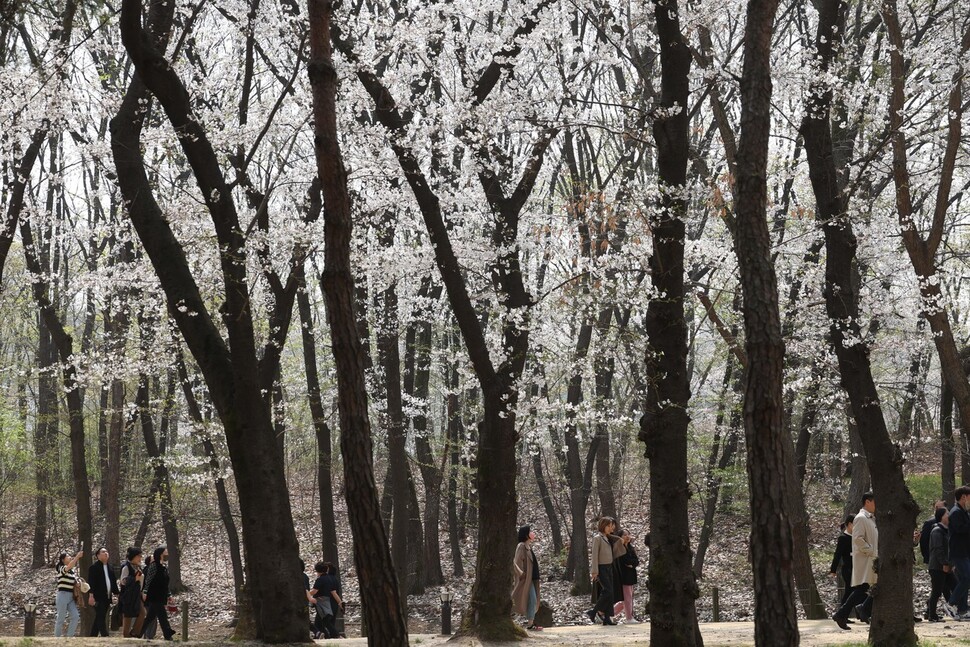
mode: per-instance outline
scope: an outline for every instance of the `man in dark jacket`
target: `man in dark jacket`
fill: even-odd
[[[928,549],[928,563],[932,589],[928,603],[926,616],[928,621],[937,622],[942,620],[937,612],[938,601],[942,593],[945,602],[951,591],[951,586],[949,580],[952,576],[948,553],[949,541],[948,527],[949,523],[949,512],[944,508],[937,508],[935,515],[936,523],[930,534]]]
[[[95,616],[90,635],[108,637],[107,616],[112,600],[112,595],[119,593],[118,585],[111,567],[108,563],[109,554],[106,548],[100,547],[96,553],[96,559],[88,569],[88,582],[90,586],[89,597],[89,605],[95,606]]]
[[[928,519],[924,522],[918,535],[918,541],[924,565],[929,563],[929,544],[930,534],[937,524],[936,511],[942,508],[947,508],[944,500],[936,500],[934,503],[934,516]]]
[[[156,617],[163,632],[164,640],[169,641],[173,639],[174,632],[169,622],[166,606],[169,595],[168,553],[168,549],[164,546],[160,546],[154,551],[153,560],[146,573],[143,588],[143,597],[147,610],[147,615],[144,626],[148,626]]]
[[[968,591],[970,591],[970,515],[967,510],[970,506],[970,487],[962,486],[954,491],[954,499],[956,503],[949,513],[949,559],[957,578],[957,584],[952,591],[949,601],[950,606],[956,607],[955,612],[957,618],[970,620],[970,608],[968,608]]]

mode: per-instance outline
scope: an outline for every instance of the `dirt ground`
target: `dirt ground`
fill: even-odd
[[[531,633],[526,641],[511,644],[545,647],[571,647],[581,645],[594,645],[608,647],[649,646],[649,624],[612,626],[569,626],[549,628],[540,633]],[[800,621],[801,645],[805,647],[821,647],[865,644],[867,633],[866,625],[855,624],[851,631],[841,631],[832,621]],[[754,622],[731,622],[727,623],[701,623],[705,647],[740,647],[754,644]],[[970,624],[951,622],[930,624],[924,622],[917,625],[917,632],[926,646],[945,647],[957,645],[970,645]],[[481,642],[465,639],[453,639],[432,634],[411,634],[411,645],[426,647],[444,646],[455,647],[477,647]],[[0,637],[0,647],[24,647],[36,645],[64,645],[63,640],[45,636],[26,640],[16,635],[9,635],[9,627],[7,635]],[[101,647],[131,642],[115,638],[102,639],[76,638],[66,644],[82,647]],[[189,641],[198,647],[214,647],[227,644],[244,645],[244,643],[230,643],[225,639],[196,632],[197,639]],[[366,638],[350,638],[337,641],[318,640],[316,644],[334,647],[361,647],[367,644]],[[137,641],[145,645],[165,645],[160,641]]]

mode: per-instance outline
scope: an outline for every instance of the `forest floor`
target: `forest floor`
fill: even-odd
[[[503,645],[534,645],[538,647],[572,647],[581,645],[616,646],[649,646],[650,625],[645,623],[637,625],[622,625],[615,627],[596,625],[552,627],[540,633],[530,634],[526,640],[518,643],[488,643],[497,647]],[[868,628],[860,624],[851,631],[842,631],[833,622],[801,620],[799,624],[802,647],[816,647],[865,645]],[[732,647],[754,645],[754,622],[701,623],[705,647]],[[970,645],[970,628],[957,622],[925,623],[916,626],[923,647],[948,647],[958,645]],[[430,647],[477,647],[483,644],[476,640],[427,634],[411,634],[411,645]],[[49,644],[65,644],[63,640],[50,637],[24,639],[20,637],[0,635],[0,647],[24,647]],[[117,638],[76,638],[67,643],[81,647],[104,647],[125,642]],[[245,647],[251,643],[229,641],[224,638],[203,638],[185,643],[201,647],[213,647],[230,644]],[[367,644],[367,638],[351,638],[343,640],[318,640],[315,644],[336,647],[361,647]],[[138,644],[151,645],[169,644],[161,641],[138,641]]]

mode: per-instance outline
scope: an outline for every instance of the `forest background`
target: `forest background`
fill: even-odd
[[[748,486],[759,448],[771,447],[783,468],[771,472],[786,530],[800,614],[824,615],[828,549],[844,512],[855,510],[872,476],[899,474],[922,507],[970,478],[970,450],[956,412],[970,415],[964,198],[969,183],[962,83],[970,37],[970,6],[953,1],[779,3],[763,62],[770,65],[770,139],[766,138],[763,259],[778,285],[760,284],[764,303],[753,298],[744,191],[750,152],[751,15],[768,3],[714,2],[344,2],[334,10],[335,122],[352,210],[351,266],[358,363],[365,374],[368,453],[349,460],[335,449],[350,425],[338,397],[353,370],[342,370],[326,292],[343,279],[327,269],[325,223],[337,207],[321,165],[318,72],[307,8],[289,0],[196,0],[147,4],[67,1],[0,4],[0,99],[3,229],[0,233],[0,554],[7,613],[24,601],[26,581],[50,583],[45,570],[63,547],[103,544],[117,557],[131,544],[169,543],[177,584],[210,613],[228,617],[221,592],[230,582],[241,605],[247,519],[287,520],[271,492],[282,483],[300,555],[337,561],[348,584],[365,575],[351,557],[352,510],[382,522],[355,544],[387,542],[401,592],[417,595],[453,587],[460,607],[498,594],[505,564],[485,571],[481,554],[505,555],[519,521],[542,529],[541,553],[559,614],[573,619],[589,590],[587,544],[595,515],[611,515],[642,537],[670,514],[691,538],[684,577],[731,588],[728,606],[739,617],[755,613],[745,526],[762,501]],[[774,307],[784,352],[783,383],[763,371],[755,327],[760,302]],[[744,393],[777,382],[769,443],[758,439]],[[882,426],[853,413],[853,371],[864,354]],[[671,407],[663,390],[678,343],[683,350],[683,406]],[[871,484],[913,519],[917,509],[887,481]],[[679,428],[683,459],[654,430]],[[683,284],[663,284],[671,257]],[[671,180],[672,158],[684,169],[682,181]],[[265,410],[265,433],[248,435]]]

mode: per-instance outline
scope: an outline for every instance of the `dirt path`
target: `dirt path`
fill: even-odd
[[[530,633],[528,640],[507,645],[546,647],[573,647],[583,645],[593,645],[600,647],[649,646],[649,624],[612,626],[570,626],[549,628],[540,633]],[[859,624],[853,625],[852,631],[841,631],[832,621],[803,621],[799,623],[802,647],[825,647],[843,645],[864,645],[867,637],[867,626]],[[754,645],[754,622],[733,622],[729,623],[701,623],[705,647],[738,647]],[[959,645],[970,645],[970,623],[949,622],[932,624],[923,622],[917,625],[917,632],[926,647],[949,647]],[[50,637],[33,638],[26,642],[19,636],[2,636],[0,640],[0,647],[20,647],[24,645],[74,645],[78,647],[104,647],[126,643],[118,638],[101,639],[78,638],[67,641]],[[478,647],[481,642],[465,639],[461,640],[430,634],[411,634],[411,645],[426,647]],[[363,637],[335,641],[318,640],[315,644],[333,647],[364,647],[368,643]],[[200,647],[215,647],[221,645],[246,646],[250,643],[231,643],[227,641],[195,640],[188,643]],[[137,641],[138,645],[172,645],[161,641]]]

